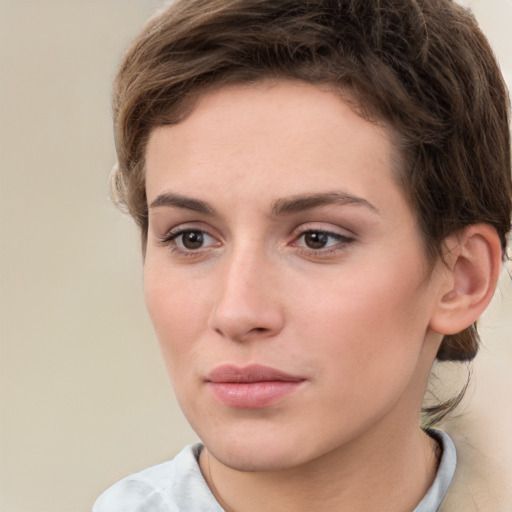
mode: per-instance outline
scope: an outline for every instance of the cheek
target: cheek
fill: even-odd
[[[197,339],[201,330],[206,323],[205,309],[202,305],[204,294],[194,288],[189,281],[184,282],[174,277],[172,271],[161,272],[146,265],[144,273],[144,290],[147,309],[154,327],[167,366],[172,378],[180,362],[186,358],[191,357],[194,346],[193,340]]]
[[[421,281],[421,267],[405,260],[399,264],[385,266],[365,265],[361,261],[360,270],[355,267],[339,273],[328,282],[324,280],[324,285],[311,289],[311,282],[305,284],[303,289],[293,295],[300,297],[296,302],[297,317],[302,320],[298,332],[309,332],[311,347],[322,347],[331,357],[327,364],[339,367],[339,372],[352,379],[369,373],[387,375],[412,369],[416,363],[427,331],[429,315],[429,300]]]
[[[383,414],[394,406],[408,388],[414,395],[414,383],[425,335],[424,322],[417,315],[416,306],[411,306],[413,295],[406,293],[392,297],[376,287],[370,290],[353,292],[349,298],[335,301],[329,306],[325,303],[321,314],[321,303],[316,310],[310,310],[310,320],[316,321],[314,329],[310,330],[311,361],[317,381],[323,389],[318,398],[326,410],[338,409],[337,421],[343,422],[348,419],[356,425],[359,417],[362,421]],[[323,323],[317,320],[323,314]]]

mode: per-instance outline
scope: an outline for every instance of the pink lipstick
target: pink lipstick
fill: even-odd
[[[244,367],[238,367],[231,365],[222,365],[211,372],[207,377],[206,381],[214,396],[223,404],[235,408],[256,409],[272,405],[299,388],[306,379],[292,375],[270,367],[259,365],[252,365]]]

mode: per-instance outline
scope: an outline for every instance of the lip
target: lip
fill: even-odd
[[[260,365],[252,365],[244,367],[239,367],[232,365],[222,365],[213,370],[206,378],[206,382],[213,395],[223,404],[235,408],[254,409],[266,407],[275,404],[298,389],[306,381],[303,377],[292,375],[271,367]]]

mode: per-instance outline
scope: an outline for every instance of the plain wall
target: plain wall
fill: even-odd
[[[195,438],[176,406],[143,301],[140,248],[137,233],[130,220],[118,213],[108,200],[108,175],[114,162],[109,99],[110,85],[123,49],[159,1],[155,0],[0,0],[0,511],[5,512],[88,512],[96,496],[106,487],[126,474],[169,458]],[[475,371],[473,401],[467,411],[468,425],[491,446],[508,441],[512,418],[503,415],[504,403],[510,405],[512,356],[512,287],[506,278],[492,310],[484,322],[485,347]],[[510,83],[512,60],[510,24],[512,17],[512,0],[477,0],[471,3],[496,49]],[[512,469],[510,449],[495,449]]]

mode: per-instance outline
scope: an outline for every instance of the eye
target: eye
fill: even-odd
[[[162,245],[167,245],[177,252],[192,252],[218,245],[218,241],[213,237],[204,231],[199,229],[179,229],[173,230],[164,237],[161,241]]]
[[[324,232],[314,231],[308,231],[302,235],[303,237],[304,243],[308,248],[315,249],[321,249],[327,246],[329,242],[333,237],[328,234]]]
[[[320,251],[323,249],[332,249],[334,250],[354,241],[354,239],[350,237],[341,234],[323,230],[305,230],[297,238],[295,245],[315,251]]]
[[[208,235],[201,231],[187,231],[178,235],[174,238],[179,245],[186,249],[191,250],[195,250],[201,248],[205,242],[209,237]]]

